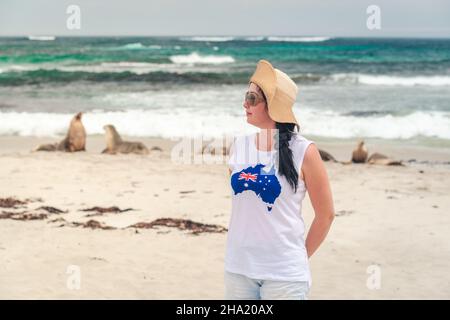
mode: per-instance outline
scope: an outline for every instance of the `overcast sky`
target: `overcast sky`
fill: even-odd
[[[223,0],[128,0],[124,1],[102,0],[0,0],[0,36],[25,35],[139,35],[143,36],[218,35],[242,35],[333,36],[404,37],[450,37],[450,0],[375,0],[371,1],[361,0]],[[81,8],[81,30],[69,30],[66,26],[67,17],[66,8],[73,3]],[[369,30],[366,25],[367,16],[366,8],[373,4],[381,8],[381,30]]]

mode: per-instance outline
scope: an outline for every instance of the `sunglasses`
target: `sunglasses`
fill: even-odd
[[[245,97],[245,102],[249,103],[248,104],[248,105],[253,106],[257,105],[259,102],[264,101],[266,100],[260,95],[255,92],[246,92]]]

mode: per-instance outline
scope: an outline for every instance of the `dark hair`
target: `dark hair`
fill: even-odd
[[[297,191],[299,175],[294,164],[292,151],[289,147],[289,141],[291,140],[292,136],[296,134],[295,129],[296,128],[298,132],[300,129],[298,125],[294,123],[285,123],[275,122],[276,128],[278,131],[275,137],[275,149],[278,150],[278,170],[279,174],[284,176],[295,192]],[[258,85],[258,90],[263,96],[265,101],[267,102],[266,97],[262,89]],[[266,106],[267,109],[267,103]]]
[[[299,126],[294,123],[282,123],[276,122],[276,127],[278,131],[275,142],[275,149],[278,150],[278,171],[280,175],[284,175],[286,179],[296,193],[297,190],[299,175],[294,164],[292,151],[289,146],[289,142],[294,135],[296,134],[294,130],[296,127],[299,131]]]

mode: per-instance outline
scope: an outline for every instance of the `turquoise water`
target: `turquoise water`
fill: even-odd
[[[431,144],[450,139],[450,39],[357,39],[333,38],[270,37],[232,38],[228,37],[176,38],[109,37],[105,38],[57,38],[53,41],[33,41],[26,38],[0,38],[0,134],[37,135],[53,135],[63,133],[65,125],[48,125],[58,119],[64,122],[73,112],[84,111],[88,129],[92,133],[102,133],[101,123],[113,121],[129,135],[174,137],[206,133],[211,136],[253,130],[246,125],[242,107],[242,96],[248,80],[259,59],[266,59],[290,75],[298,85],[300,90],[295,110],[304,133],[316,136],[347,139],[365,137],[414,141],[427,141]]]

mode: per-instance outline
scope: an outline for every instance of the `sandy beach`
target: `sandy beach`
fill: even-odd
[[[180,300],[186,315],[184,300],[225,300],[225,266],[250,278],[311,280],[303,262],[309,259],[312,282],[308,294],[304,283],[293,288],[282,283],[259,282],[260,287],[237,288],[230,279],[227,297],[237,297],[244,291],[256,298],[277,296],[325,300],[450,300],[450,1],[416,1],[407,7],[397,1],[367,3],[355,0],[323,3],[310,1],[225,2],[111,1],[104,5],[97,1],[58,2],[50,1],[0,1],[0,300]],[[301,188],[291,193],[296,177],[292,164],[298,169],[310,141],[315,142],[321,156],[308,154]],[[265,133],[246,146],[240,141],[231,150],[233,139],[267,130],[278,129],[270,147],[264,143]],[[313,225],[307,245],[298,240],[304,231],[305,240]],[[321,158],[326,169],[332,197],[322,168]],[[291,138],[293,129],[305,138]],[[239,156],[229,162],[232,150]]]
[[[0,299],[77,299],[82,298],[105,299],[114,298],[135,299],[223,299],[223,266],[226,232],[202,232],[195,234],[172,227],[160,226],[149,229],[128,227],[141,222],[150,222],[160,218],[187,219],[201,223],[227,227],[231,208],[228,174],[226,164],[179,164],[171,162],[170,151],[175,142],[156,138],[124,138],[143,141],[149,148],[159,146],[163,151],[153,151],[148,155],[100,155],[104,145],[104,136],[92,135],[87,138],[87,151],[74,153],[52,152],[29,152],[36,144],[58,140],[51,138],[0,136],[0,199],[9,197],[26,202],[13,208],[0,207],[0,213],[16,212],[47,215],[40,220],[0,219]],[[450,187],[450,150],[432,148],[379,144],[367,141],[369,152],[380,152],[405,161],[406,166],[383,166],[360,164],[325,163],[329,176],[335,202],[336,216],[328,238],[311,260],[313,284],[309,299],[450,299],[450,236],[448,231],[450,202],[448,191]],[[349,160],[355,141],[339,142],[317,141],[318,146],[334,155],[339,160]],[[81,210],[97,206],[105,208],[114,206],[129,211],[98,213]],[[309,225],[314,215],[307,195],[303,203],[305,222]],[[77,225],[93,220],[114,229],[106,230]],[[373,267],[380,272],[379,287],[370,284]],[[79,287],[70,286],[73,268],[79,271]],[[43,206],[64,211],[59,213]]]

